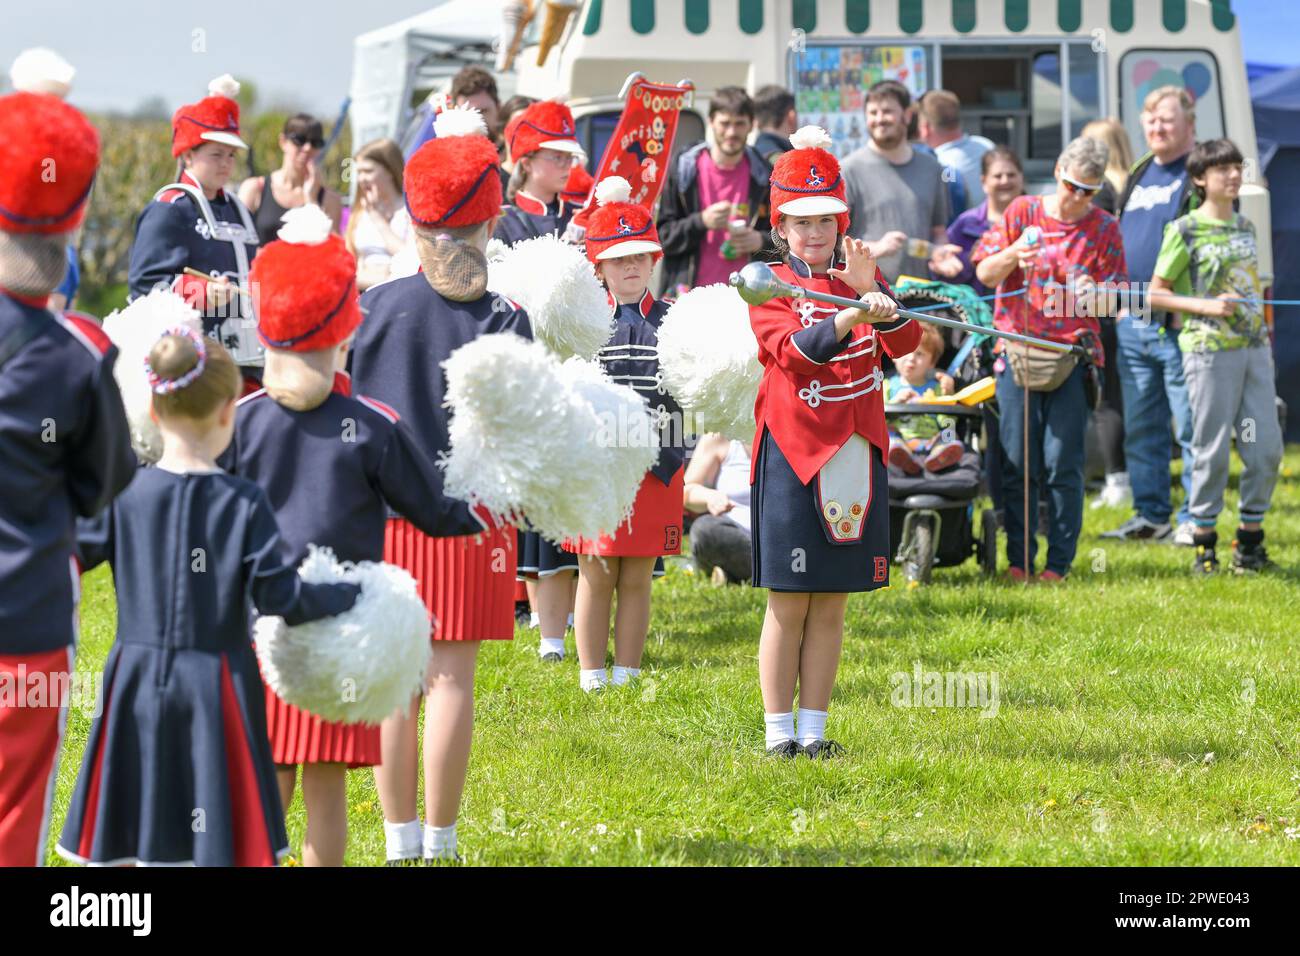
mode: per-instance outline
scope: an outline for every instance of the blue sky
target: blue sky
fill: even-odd
[[[150,97],[161,96],[170,108],[203,95],[208,79],[227,71],[258,82],[261,102],[300,106],[331,116],[349,90],[353,37],[437,5],[424,0],[363,0],[353,3],[288,4],[277,0],[223,0],[200,3],[189,0],[43,0],[38,4],[6,0],[0,19],[0,65],[6,66],[21,49],[36,45],[52,46],[79,68],[72,100],[84,109],[129,111]],[[1300,66],[1300,5],[1289,0],[1234,0],[1248,61]],[[192,52],[193,30],[205,30],[206,53]]]
[[[1284,0],[1232,0],[1232,7],[1237,16],[1245,54],[1247,61],[1287,66],[1300,66],[1300,9],[1300,5]]]

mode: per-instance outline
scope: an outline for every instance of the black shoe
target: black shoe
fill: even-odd
[[[422,861],[423,865],[432,866],[457,866],[463,864],[463,859],[459,852],[455,852],[454,856],[449,858],[445,857],[434,858],[430,857],[425,857]]]
[[[769,756],[791,759],[795,758],[804,753],[804,749],[796,740],[790,739],[767,749],[766,754]]]
[[[1276,564],[1268,558],[1266,548],[1263,544],[1243,548],[1239,543],[1234,545],[1231,567],[1234,573],[1243,574],[1270,571],[1276,569]]]
[[[525,601],[515,603],[515,618],[517,626],[528,627],[531,621],[531,611],[529,603]]]
[[[842,745],[835,741],[826,739],[812,741],[802,749],[810,759],[832,759],[843,755],[847,752]]]
[[[421,866],[425,863],[421,857],[407,857],[409,858],[391,859],[386,861],[385,866],[390,867],[398,867]]]
[[[1196,574],[1207,576],[1215,574],[1219,569],[1219,565],[1214,548],[1202,545],[1197,547],[1197,554],[1192,569]]]
[[[1118,540],[1163,540],[1171,534],[1172,529],[1168,522],[1153,522],[1140,515],[1134,515],[1117,529],[1102,533],[1099,538]]]
[[[563,655],[556,652],[549,652],[539,656],[542,663],[560,663],[564,660]]]

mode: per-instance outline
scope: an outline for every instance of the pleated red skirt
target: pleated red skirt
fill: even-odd
[[[565,544],[566,549],[581,554],[611,557],[648,557],[680,554],[683,517],[684,470],[680,467],[667,485],[648,471],[638,490],[630,519],[619,527],[614,536],[603,535],[597,540],[583,538]]]
[[[267,686],[265,693],[267,728],[274,762],[278,765],[294,765],[310,763],[342,763],[352,768],[381,765],[380,727],[376,725],[338,723],[329,721],[286,702]]]
[[[513,527],[495,527],[479,536],[429,537],[404,519],[390,518],[386,524],[384,560],[407,570],[416,580],[421,596],[434,618],[432,640],[511,640],[514,635],[514,602],[517,559],[516,533]]]

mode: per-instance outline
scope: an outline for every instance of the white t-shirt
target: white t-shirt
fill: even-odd
[[[393,271],[395,260],[400,263],[406,259],[408,248],[410,256],[414,256],[414,233],[407,210],[403,204],[393,215],[389,221],[389,228],[404,241],[403,249],[395,256],[390,253],[378,226],[374,223],[368,210],[362,210],[357,213],[359,217],[353,236],[359,268],[367,271],[386,267]]]

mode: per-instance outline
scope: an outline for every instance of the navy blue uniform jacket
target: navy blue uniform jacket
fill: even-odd
[[[334,390],[319,407],[299,412],[280,405],[263,389],[246,396],[239,403],[233,440],[219,463],[230,472],[257,483],[267,494],[294,564],[306,556],[308,543],[331,547],[339,561],[380,561],[383,557],[386,503],[426,534],[437,537],[477,533],[483,528],[471,515],[468,504],[444,495],[442,473],[431,457],[418,448],[414,435],[391,407],[364,396],[351,397],[348,376],[338,372]]]
[[[0,369],[0,654],[34,654],[54,650],[74,643],[77,573],[73,562],[76,518],[94,516],[127,486],[137,470],[126,419],[112,370],[118,352],[93,320],[72,314],[60,316],[0,292],[0,343],[25,326],[35,334]]]

